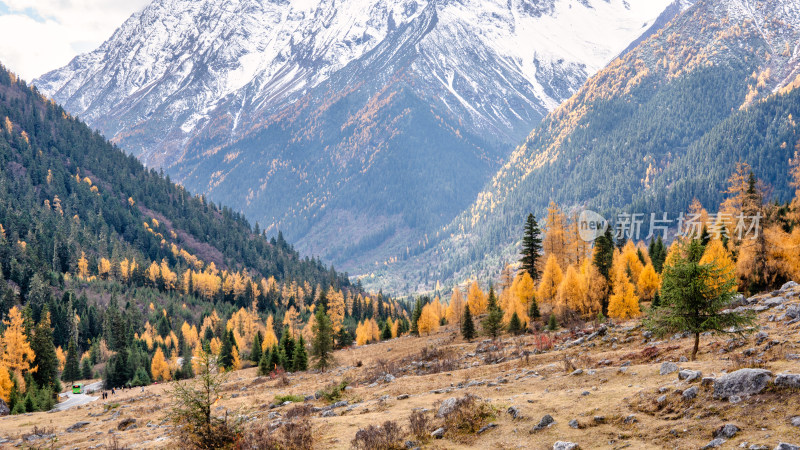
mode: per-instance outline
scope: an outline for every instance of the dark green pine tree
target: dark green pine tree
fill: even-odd
[[[58,361],[54,345],[49,311],[47,305],[43,309],[40,322],[35,328],[30,345],[35,354],[34,365],[37,369],[33,374],[33,378],[40,387],[44,388],[49,386],[52,387],[56,385],[58,381]]]
[[[521,321],[519,317],[515,311],[511,316],[508,326],[508,330],[510,334],[516,335],[521,334],[524,329]]]
[[[333,333],[330,319],[324,308],[321,304],[317,309],[316,314],[316,320],[313,328],[314,336],[312,344],[312,355],[315,359],[315,367],[324,372],[328,368],[333,364],[333,358],[332,354],[333,344]]]
[[[535,295],[532,299],[531,304],[530,303],[528,314],[532,321],[533,320],[538,320],[541,316],[541,315]]]
[[[353,342],[353,334],[344,326],[342,326],[336,336],[336,340],[338,348],[342,348],[349,347]]]
[[[291,335],[290,331],[288,327],[286,327],[282,335],[281,340],[279,344],[283,353],[284,359],[281,365],[283,366],[286,371],[291,371],[293,367],[293,361],[295,341]]]
[[[723,273],[721,269],[711,264],[700,264],[699,260],[703,252],[703,246],[701,240],[691,240],[683,244],[674,263],[664,268],[661,296],[661,306],[654,311],[645,323],[647,327],[660,336],[675,333],[687,332],[694,335],[694,344],[690,359],[694,361],[699,349],[700,335],[707,332],[740,335],[752,331],[751,327],[755,320],[753,311],[735,312],[730,306],[736,295],[736,282],[733,273]],[[718,280],[725,280],[721,284]]]
[[[253,338],[252,348],[250,354],[250,360],[256,364],[259,364],[262,354],[262,345],[261,332],[259,331]]]
[[[494,339],[498,337],[502,329],[503,310],[499,307],[493,286],[490,286],[488,297],[487,315],[482,322],[484,333],[490,336]]]
[[[267,376],[270,372],[270,363],[269,365],[270,353],[268,349],[267,351],[263,352],[258,364],[258,374],[261,376]]]
[[[522,270],[527,271],[534,281],[539,279],[538,261],[541,255],[542,247],[542,242],[541,231],[533,214],[529,214],[525,224],[522,242],[521,257],[520,261]]]
[[[306,371],[308,368],[308,355],[305,347],[305,343],[304,339],[301,334],[299,338],[295,343],[293,359],[293,371],[297,372],[302,371]]]
[[[415,335],[419,335],[418,326],[417,322],[421,315],[423,306],[424,306],[422,297],[417,299],[414,309],[412,313],[411,326],[411,333]]]
[[[281,365],[280,354],[279,348],[277,344],[274,344],[270,352],[269,357],[269,368],[270,372],[277,369]]]
[[[559,327],[555,314],[551,314],[548,322],[547,329],[551,331],[556,331]]]
[[[93,378],[93,373],[91,363],[88,357],[82,359],[81,366],[81,379],[88,380]]]
[[[475,328],[471,312],[468,304],[465,304],[463,318],[462,317],[461,333],[463,338],[469,343],[475,336]]]
[[[77,347],[74,340],[70,340],[68,347],[64,369],[62,373],[62,380],[69,382],[73,382],[80,378],[79,357]]]
[[[610,286],[610,273],[613,262],[614,248],[614,240],[610,225],[604,233],[596,238],[594,243],[595,251],[593,259],[593,263],[597,268],[599,272],[606,280]],[[607,315],[608,303],[608,296],[607,294],[602,297],[602,310],[603,314]]]
[[[191,350],[188,345],[184,344],[182,348],[182,365],[181,370],[182,374],[182,378],[189,379],[194,377],[194,368],[192,362],[193,355]]]
[[[388,321],[384,323],[381,333],[381,340],[387,340],[391,339],[392,335],[391,329],[388,324]]]
[[[230,369],[233,364],[233,344],[228,333],[226,331],[223,335],[223,340],[221,344],[220,352],[218,361],[220,366],[221,367],[226,370]]]

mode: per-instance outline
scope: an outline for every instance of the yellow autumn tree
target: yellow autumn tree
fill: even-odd
[[[337,333],[341,330],[345,315],[345,299],[342,292],[336,291],[331,287],[328,292],[328,307],[327,312],[330,318],[334,333]]]
[[[58,362],[58,370],[61,371],[63,370],[66,360],[66,355],[61,346],[60,346],[56,348],[56,355]]]
[[[724,247],[721,241],[713,238],[706,247],[703,255],[700,260],[700,264],[711,264],[719,270],[714,272],[716,276],[709,277],[707,282],[715,291],[727,283],[735,277],[735,266],[728,252]]]
[[[154,380],[161,381],[169,381],[171,377],[169,366],[166,360],[162,350],[159,346],[156,350],[151,363],[151,373]]]
[[[527,271],[520,271],[514,279],[512,286],[512,293],[521,304],[526,312],[535,295],[535,285],[533,280]]]
[[[32,367],[35,358],[35,354],[30,345],[25,330],[23,317],[19,309],[15,306],[8,312],[8,319],[3,321],[6,327],[2,337],[2,354],[0,358],[0,365],[4,366],[7,370],[14,374],[21,387],[21,391],[25,392],[24,385],[24,380],[23,376],[26,371],[35,372],[37,367]]]
[[[238,349],[235,345],[232,349],[232,360],[231,369],[233,370],[237,370],[241,369],[241,361]]]
[[[274,317],[270,314],[267,319],[266,324],[264,336],[262,343],[262,351],[266,350],[271,348],[278,343],[278,339],[274,331]]]
[[[540,283],[539,284],[537,294],[537,299],[540,303],[548,305],[556,306],[558,289],[563,279],[563,273],[554,255],[549,255],[547,259]]]
[[[600,272],[596,265],[592,263],[591,259],[587,258],[581,265],[581,275],[585,281],[587,295],[586,298],[585,313],[589,316],[596,316],[602,309],[602,303],[606,296],[608,288],[608,284],[606,278]]]
[[[111,262],[105,258],[101,258],[98,264],[98,274],[103,280],[108,279],[111,272]]]
[[[446,312],[446,318],[448,323],[452,324],[454,323],[460,325],[464,310],[464,300],[460,290],[457,285],[453,290]]]
[[[85,279],[89,277],[88,264],[88,260],[86,259],[85,252],[81,251],[81,256],[78,261],[78,275],[80,278]]]
[[[652,264],[648,263],[640,273],[637,283],[637,291],[641,299],[645,301],[652,301],[659,289],[661,281]]]
[[[548,207],[547,216],[545,223],[545,233],[542,242],[542,249],[545,255],[553,256],[557,264],[561,267],[565,267],[570,264],[571,256],[571,252],[569,245],[568,227],[566,218],[560,207],[556,203],[551,201]]]
[[[7,404],[10,400],[10,394],[13,387],[13,383],[9,375],[9,370],[0,363],[0,396]]]
[[[473,281],[469,288],[467,301],[469,305],[471,314],[477,316],[485,313],[487,306],[487,301],[486,296],[481,289],[477,281]]]
[[[587,314],[586,287],[583,279],[574,265],[570,265],[567,269],[566,273],[558,288],[556,306],[557,310],[562,311],[566,308],[581,314]]]
[[[436,313],[432,304],[428,304],[423,307],[422,312],[417,322],[419,334],[422,335],[428,335],[437,331],[439,327],[439,318]]]
[[[635,288],[633,284],[622,266],[621,265],[613,279],[612,294],[609,299],[608,313],[611,318],[621,319],[634,318],[640,315],[638,300],[635,293]]]

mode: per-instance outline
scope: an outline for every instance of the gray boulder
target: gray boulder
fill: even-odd
[[[555,420],[554,421],[553,417],[548,414],[547,413],[540,421],[531,431],[532,432],[538,431],[546,428],[554,424]]]
[[[127,418],[123,420],[117,425],[117,429],[120,431],[124,431],[128,429],[135,428],[136,426],[136,419],[132,418]]]
[[[455,397],[451,397],[444,400],[440,406],[437,412],[436,416],[440,418],[444,417],[450,414],[454,410],[457,405],[458,399]]]
[[[772,372],[762,369],[751,369],[741,369],[725,375],[716,379],[713,386],[714,391],[713,396],[718,399],[726,399],[733,396],[753,395],[759,393],[765,389],[772,377]]]
[[[800,427],[800,416],[794,416],[796,417],[792,417],[790,421],[791,421],[792,426],[796,427]]]
[[[800,388],[800,374],[780,374],[776,376],[774,383],[776,387],[785,388]]]
[[[0,416],[5,416],[10,414],[10,410],[6,402],[1,398],[0,399]]]
[[[436,439],[442,439],[444,436],[445,429],[443,428],[439,428],[437,429],[431,433],[431,436]]]
[[[774,450],[800,450],[800,447],[796,445],[781,442],[776,446]]]
[[[702,372],[693,370],[684,369],[679,371],[678,376],[680,380],[684,380],[690,383],[701,380],[702,376]]]
[[[78,431],[90,424],[90,423],[85,421],[81,421],[74,424],[67,428],[66,431],[70,433],[73,432]]]
[[[732,424],[726,424],[715,431],[714,436],[716,438],[722,438],[729,439],[734,437],[740,430],[736,425]]]
[[[721,447],[726,441],[725,439],[721,438],[716,438],[708,443],[706,446],[702,447],[702,449],[708,449]]]
[[[687,389],[683,392],[682,396],[684,400],[691,400],[697,397],[699,389],[695,386],[692,387],[688,389]]]
[[[660,371],[659,370],[660,375],[667,375],[678,371],[679,370],[678,365],[672,362],[665,362],[661,364]]]
[[[578,444],[570,442],[562,441],[557,441],[553,446],[553,450],[579,450],[580,448]]]
[[[798,286],[799,286],[797,282],[793,281],[788,281],[787,283],[783,284],[781,288],[780,287],[780,292],[785,292]]]

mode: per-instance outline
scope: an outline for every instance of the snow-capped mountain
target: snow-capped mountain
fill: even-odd
[[[190,188],[242,210],[269,228],[282,228],[306,250],[344,263],[388,242],[399,248],[453,217],[468,204],[511,149],[542,117],[575,92],[585,80],[643,35],[651,33],[680,11],[681,0],[178,0],[157,0],[128,19],[101,47],[34,81],[37,88],[151,166],[161,166]],[[339,234],[345,248],[335,249],[319,226],[341,222],[347,217]],[[374,184],[392,178],[395,197],[378,206],[370,193],[390,188]],[[413,160],[407,160],[422,148],[426,154]],[[365,216],[382,217],[362,226]],[[365,259],[379,260],[383,254],[375,252]],[[431,183],[426,190],[408,184]],[[362,197],[343,199],[344,192]]]

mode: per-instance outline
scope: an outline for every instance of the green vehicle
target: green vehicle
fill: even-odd
[[[83,392],[83,384],[74,384],[72,387],[72,393],[75,394],[82,394]]]

